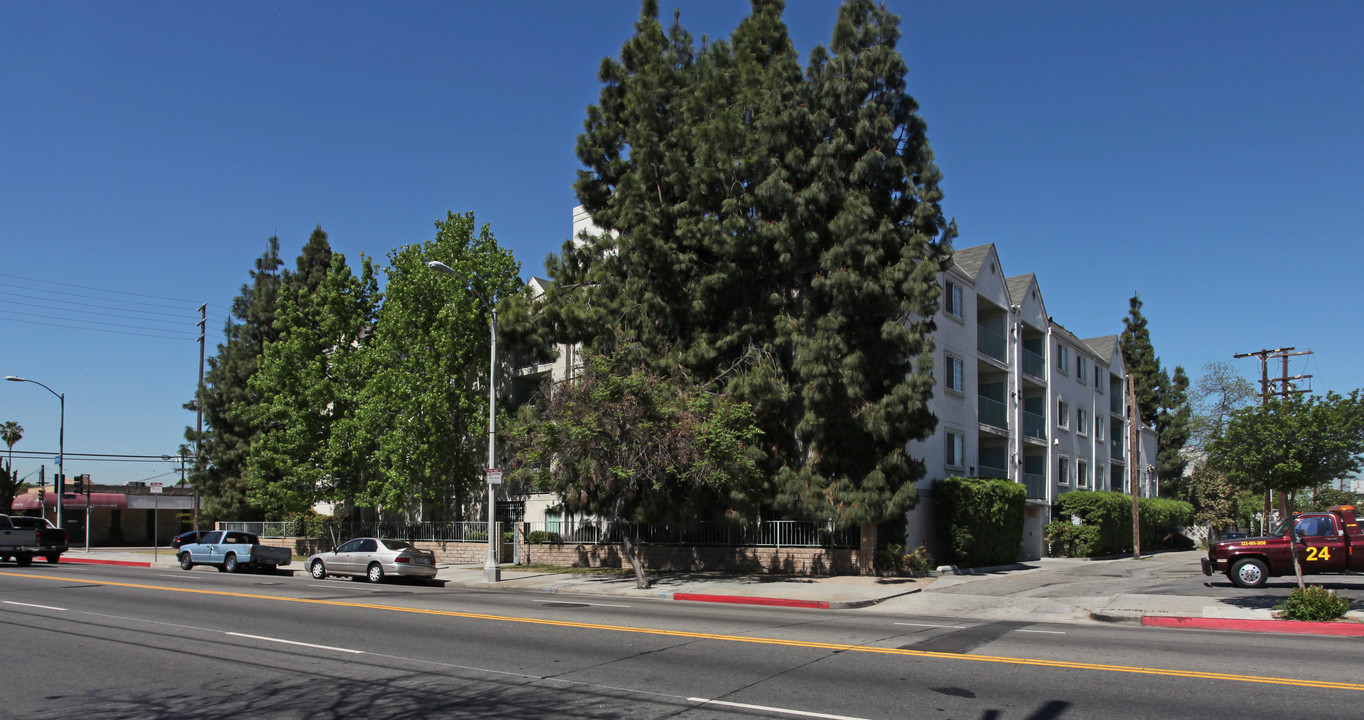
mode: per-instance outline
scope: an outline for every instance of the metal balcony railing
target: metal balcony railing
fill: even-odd
[[[1009,428],[1006,403],[986,397],[978,397],[978,419],[980,423],[1007,430]]]
[[[1026,348],[1021,348],[1021,362],[1023,372],[1028,375],[1040,380],[1045,380],[1046,367],[1045,358],[1041,355]]]
[[[1046,439],[1046,419],[1043,415],[1031,412],[1025,411],[1022,414],[1022,428],[1024,436],[1044,440]]]
[[[978,324],[978,352],[1001,362],[1006,362],[1006,344],[1005,337],[1001,334]]]

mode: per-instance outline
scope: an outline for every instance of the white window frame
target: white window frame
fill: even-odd
[[[962,306],[964,299],[964,292],[961,285],[949,280],[946,284],[944,291],[945,302],[944,305],[944,312],[949,315],[958,319],[962,319],[964,312]]]
[[[945,467],[952,470],[962,470],[965,465],[965,437],[964,433],[948,430],[945,437]],[[958,457],[952,458],[953,453],[958,453]]]
[[[1087,358],[1081,354],[1077,353],[1077,367],[1076,380],[1081,384],[1087,383],[1087,378],[1088,372],[1086,364]]]
[[[944,385],[945,389],[953,392],[965,394],[965,365],[963,360],[949,353],[944,353],[946,369],[944,380]],[[957,385],[952,385],[955,378]]]
[[[1058,372],[1064,374],[1068,374],[1069,370],[1069,348],[1059,340],[1056,344],[1056,351],[1055,366]]]
[[[1094,490],[1105,490],[1108,488],[1105,484],[1105,465],[1101,463],[1096,465],[1095,470],[1095,477]]]
[[[1069,402],[1063,397],[1057,397],[1057,404],[1056,412],[1057,420],[1057,428],[1069,429]]]
[[[1107,421],[1104,416],[1096,415],[1095,420],[1095,439],[1099,442],[1103,442],[1105,438],[1104,435],[1104,427]]]
[[[1102,369],[1096,362],[1094,369],[1094,385],[1096,392],[1103,393],[1104,391],[1103,383],[1101,382],[1102,378]]]
[[[1088,411],[1084,408],[1077,408],[1077,417],[1076,430],[1077,434],[1087,436],[1088,434]]]
[[[1070,471],[1070,458],[1064,455],[1060,455],[1057,461],[1057,485],[1070,486],[1070,481],[1069,473]]]
[[[1076,484],[1077,488],[1089,488],[1088,467],[1088,460],[1079,459],[1076,464],[1077,469]]]

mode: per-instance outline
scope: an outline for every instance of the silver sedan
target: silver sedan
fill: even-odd
[[[314,579],[325,579],[328,575],[348,576],[356,579],[364,578],[374,583],[380,582],[386,577],[407,577],[427,579],[435,577],[437,573],[434,553],[418,549],[408,542],[401,540],[364,537],[350,539],[330,552],[317,553],[309,557],[306,566]]]

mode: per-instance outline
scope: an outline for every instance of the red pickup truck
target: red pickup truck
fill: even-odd
[[[1202,559],[1202,573],[1210,576],[1215,571],[1224,573],[1237,587],[1260,587],[1269,577],[1294,574],[1293,558],[1290,553],[1291,543],[1296,542],[1298,555],[1304,575],[1328,573],[1364,572],[1364,531],[1361,527],[1361,517],[1354,506],[1338,505],[1325,512],[1295,514],[1291,522],[1281,523],[1272,536],[1219,541],[1209,547],[1208,557]]]

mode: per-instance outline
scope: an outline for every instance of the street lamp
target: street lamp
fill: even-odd
[[[491,313],[490,336],[491,355],[490,362],[489,395],[488,446],[487,471],[495,470],[496,435],[495,414],[496,403],[497,313],[495,305],[496,296],[493,303],[488,302],[473,286],[469,287]],[[488,552],[484,568],[484,582],[500,582],[500,568],[497,562],[497,544],[498,540],[496,531],[494,486],[492,472],[487,473],[488,506],[487,515]],[[428,267],[438,272],[455,275],[460,274],[447,265],[438,261],[428,261]]]
[[[39,385],[60,399],[60,413],[58,468],[58,477],[56,497],[56,525],[64,528],[62,516],[63,512],[64,470],[64,394],[58,393],[41,382],[16,376],[6,376],[5,380],[17,382],[27,382]]]

